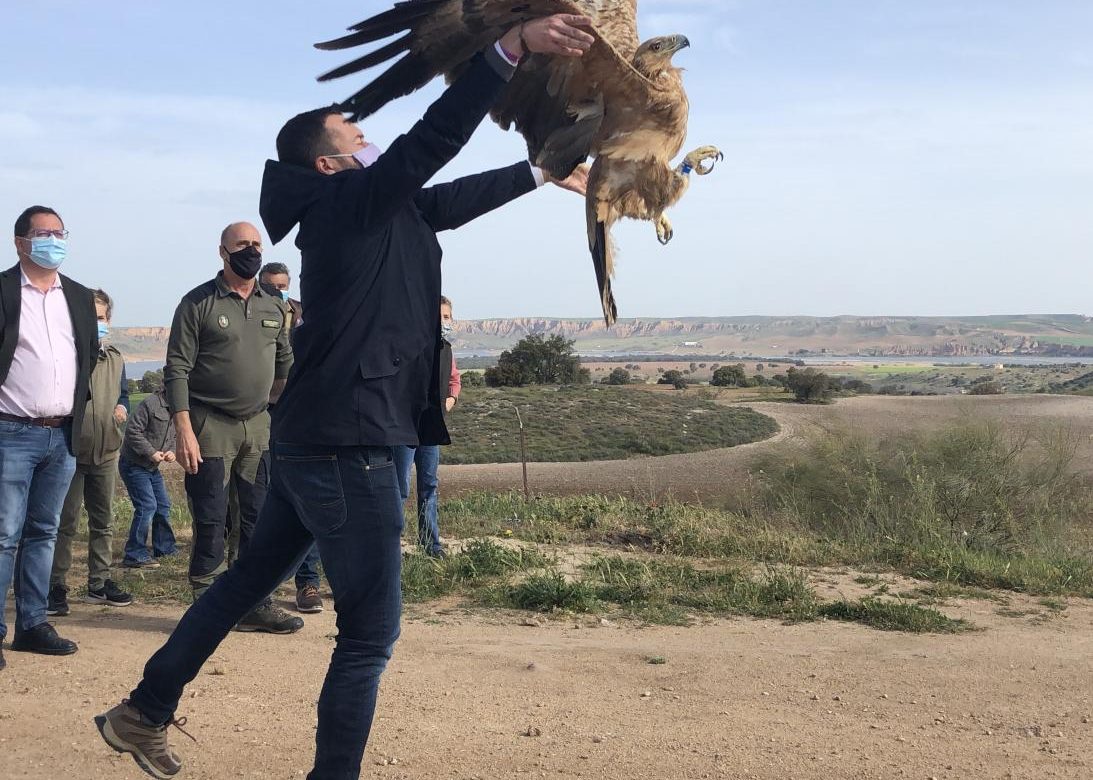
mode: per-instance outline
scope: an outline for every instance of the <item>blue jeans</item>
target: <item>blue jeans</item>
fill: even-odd
[[[131,702],[148,720],[162,725],[174,715],[185,685],[193,679],[233,626],[297,569],[313,540],[317,543],[336,604],[338,636],[319,701],[315,764],[308,780],[356,780],[374,712],[379,681],[399,633],[402,512],[397,479],[389,448],[274,444],[269,490],[252,538],[237,560],[185,613],[169,640],[146,664],[143,679],[131,695]]]
[[[300,565],[295,576],[295,585],[299,589],[309,585],[318,587],[320,583],[320,576],[318,568],[321,562],[321,558],[317,544],[312,544]]]
[[[440,458],[440,447],[433,445],[416,447],[398,446],[393,448],[394,456],[398,467],[400,492],[404,501],[409,497],[410,465],[416,466],[417,480],[417,500],[418,542],[427,551],[433,553],[439,552],[443,549],[440,541],[438,521],[438,470]]]
[[[163,477],[159,470],[152,471],[122,457],[118,463],[118,469],[130,497],[134,512],[125,549],[124,562],[141,563],[150,561],[154,557],[177,554],[175,537],[169,522],[171,505]],[[152,551],[148,547],[149,529],[151,529]]]
[[[76,467],[75,459],[68,449],[67,439],[71,434],[70,428],[47,428],[0,420],[0,640],[7,635],[4,613],[8,586],[15,585],[16,631],[26,631],[46,622],[46,606],[49,581],[62,506]]]

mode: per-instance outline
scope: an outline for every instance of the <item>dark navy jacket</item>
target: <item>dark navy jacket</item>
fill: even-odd
[[[476,57],[465,73],[437,100],[408,134],[398,137],[371,167],[324,176],[313,169],[267,161],[259,211],[274,244],[281,240],[299,223],[296,245],[302,254],[301,297],[307,317],[293,335],[294,366],[274,412],[273,437],[280,442],[325,445],[386,445],[447,444],[449,440],[437,388],[440,337],[441,249],[434,233],[457,227],[536,188],[535,181],[527,162],[428,188],[422,186],[458,153],[480,123],[514,70],[492,50]]]

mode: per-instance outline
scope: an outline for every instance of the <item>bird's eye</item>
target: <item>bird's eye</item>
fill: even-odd
[[[653,51],[659,51],[661,48],[661,44],[659,43],[654,43],[651,47]]]

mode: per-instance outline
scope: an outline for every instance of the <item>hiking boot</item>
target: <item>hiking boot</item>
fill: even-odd
[[[119,753],[130,753],[140,768],[150,775],[165,780],[177,774],[182,768],[181,759],[171,750],[166,733],[168,725],[173,725],[189,737],[195,739],[181,728],[187,723],[184,717],[160,726],[148,725],[138,710],[130,705],[127,699],[120,704],[93,719],[104,741]]]
[[[57,584],[50,587],[47,598],[46,614],[49,616],[67,616],[70,612],[70,608],[67,599],[68,589],[65,585]]]
[[[295,601],[297,610],[303,613],[314,613],[323,612],[324,606],[317,585],[309,584],[297,589],[296,597]]]
[[[102,589],[96,590],[88,589],[87,595],[85,601],[91,604],[98,604],[119,607],[129,606],[132,602],[132,598],[131,594],[121,591],[113,581],[108,579],[106,580]]]
[[[16,630],[11,649],[17,651],[29,652],[47,655],[69,655],[77,652],[78,647],[75,642],[61,638],[51,624],[47,622],[24,631]]]
[[[242,619],[235,627],[235,631],[248,632],[261,632],[277,634],[293,634],[304,626],[302,619],[291,615],[267,601],[256,608]]]

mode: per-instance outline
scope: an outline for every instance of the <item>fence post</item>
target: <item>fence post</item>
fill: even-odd
[[[524,424],[518,406],[513,405],[517,415],[519,426],[519,435],[521,459],[523,484],[525,500],[530,500],[530,496],[527,473],[526,440]]]

